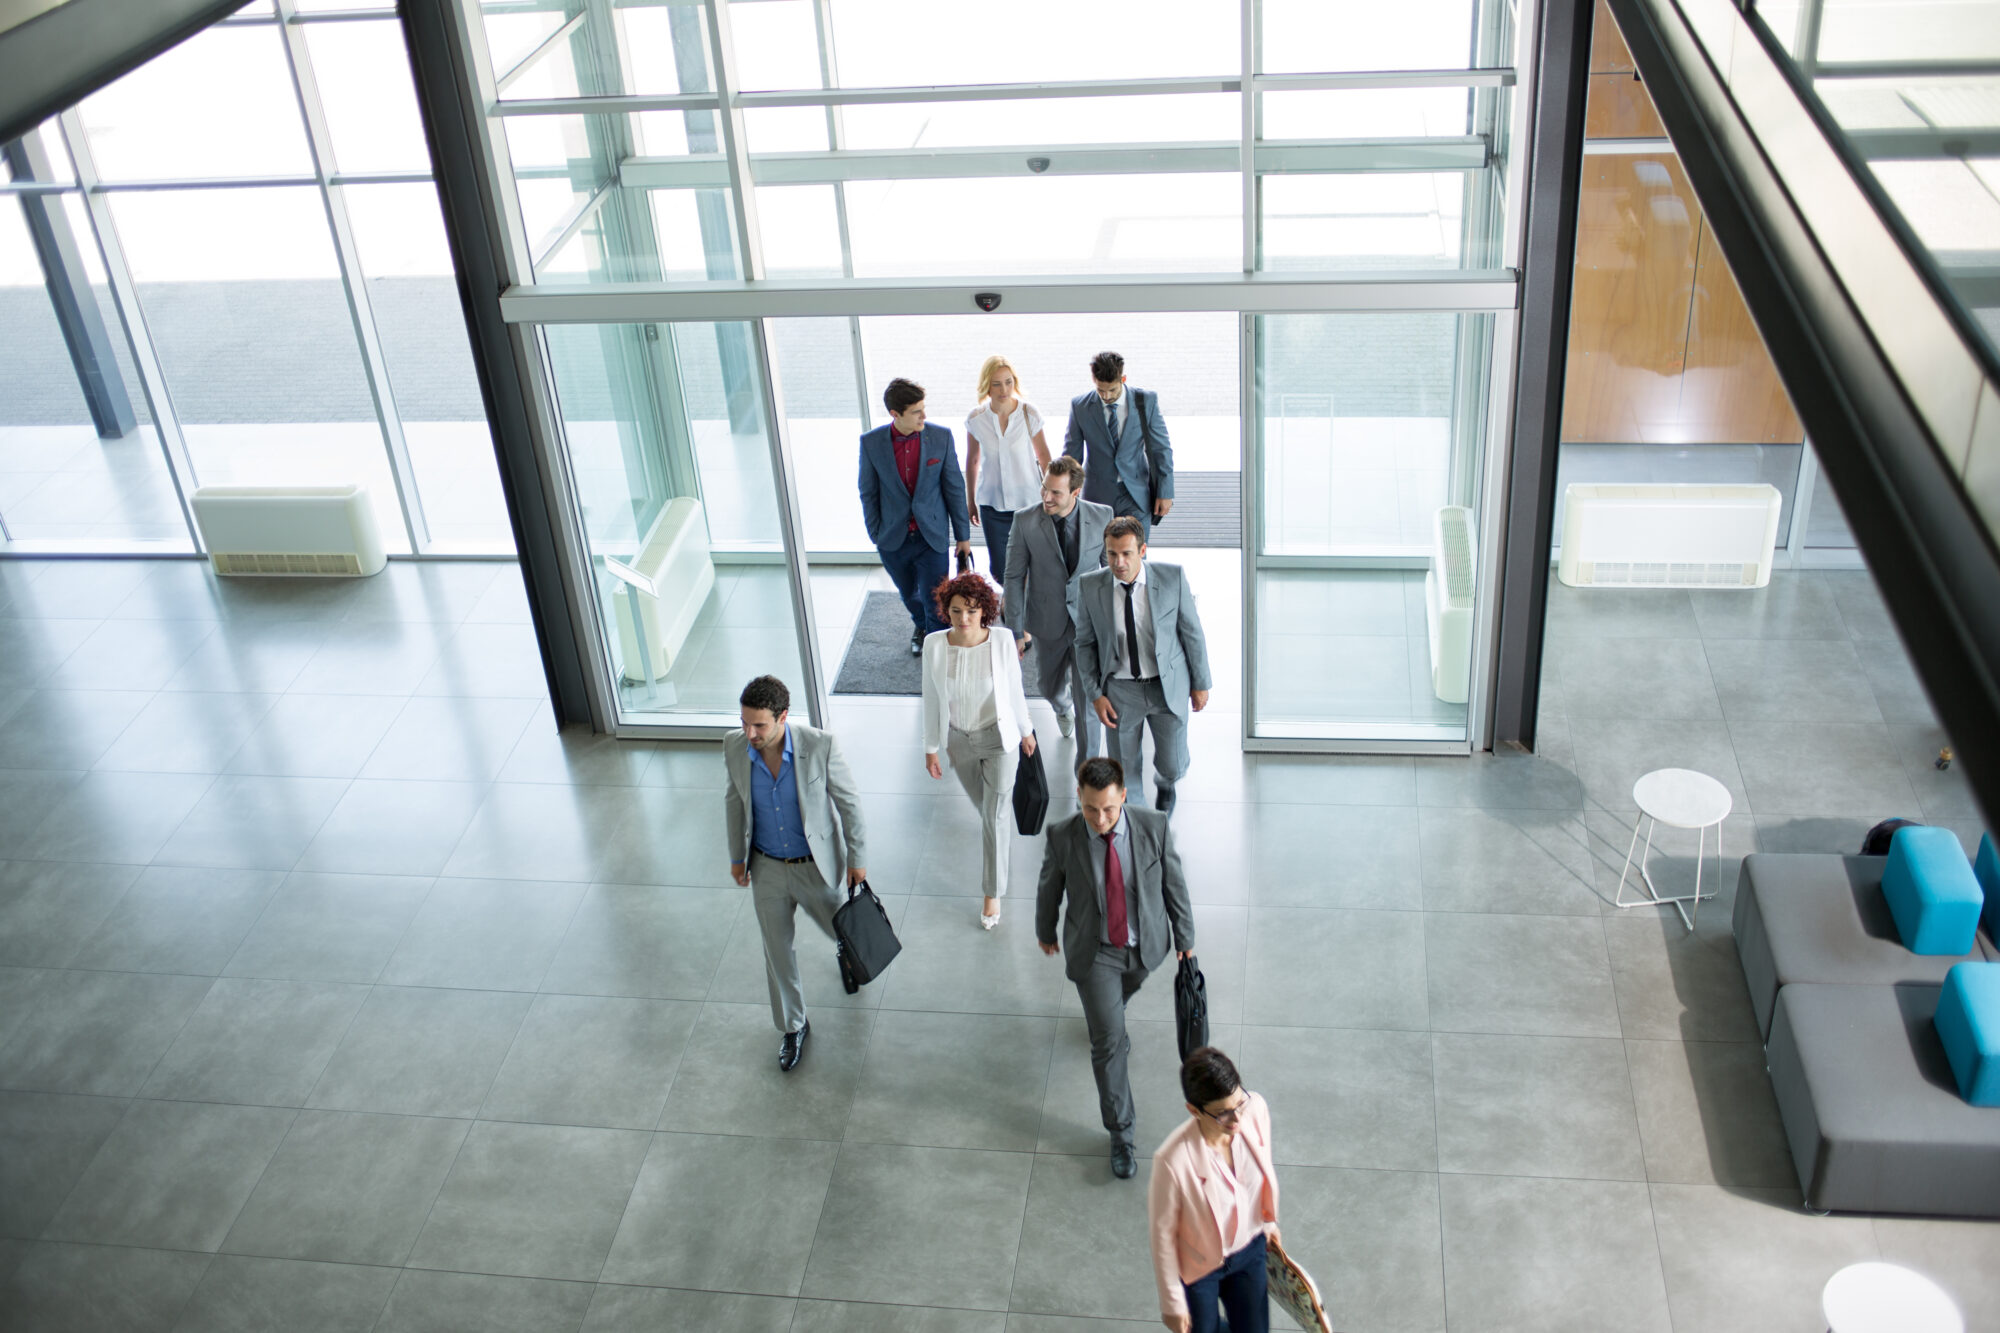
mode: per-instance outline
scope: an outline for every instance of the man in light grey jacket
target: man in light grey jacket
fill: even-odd
[[[1076,651],[1084,689],[1101,722],[1113,731],[1110,754],[1119,760],[1136,795],[1139,791],[1144,729],[1151,728],[1154,745],[1155,809],[1170,815],[1176,802],[1175,785],[1189,764],[1186,734],[1189,712],[1205,708],[1212,685],[1204,636],[1193,595],[1181,566],[1147,560],[1143,533],[1137,519],[1120,515],[1105,530],[1106,567],[1081,578],[1076,599]]]
[[[1130,1086],[1125,1009],[1131,997],[1172,949],[1181,958],[1193,957],[1194,929],[1189,891],[1165,816],[1127,803],[1124,776],[1116,760],[1098,757],[1084,761],[1078,772],[1079,813],[1049,826],[1037,895],[1036,934],[1043,953],[1064,955],[1066,976],[1076,985],[1086,1021],[1103,1124],[1112,1137],[1110,1164],[1117,1178],[1130,1178],[1136,1171],[1134,1132],[1136,1113]],[[1062,927],[1061,943],[1056,942],[1059,914]]]
[[[858,885],[865,877],[865,837],[858,792],[833,734],[788,720],[789,692],[783,682],[769,675],[752,679],[739,698],[743,728],[724,737],[726,830],[734,882],[750,887],[763,941],[773,1020],[783,1035],[778,1067],[788,1073],[802,1058],[809,1030],[793,941],[795,909],[801,906],[831,939],[833,915],[841,900],[836,885]]]
[[[1081,499],[1085,470],[1073,459],[1061,456],[1051,462],[1041,492],[1041,505],[1015,512],[1007,554],[1003,610],[1004,622],[1037,651],[1038,688],[1054,709],[1062,736],[1071,737],[1076,726],[1072,710],[1081,709],[1083,738],[1076,757],[1086,758],[1101,750],[1102,729],[1081,680],[1074,648],[1073,606],[1081,577],[1104,562],[1103,532],[1112,515],[1110,508]]]

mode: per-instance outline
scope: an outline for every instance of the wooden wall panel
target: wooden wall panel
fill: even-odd
[[[1593,24],[1590,69],[1593,74],[1611,72],[1635,72],[1636,66],[1605,0],[1596,0]]]
[[[1689,443],[1798,443],[1804,432],[1718,245],[1704,226],[1699,248],[1680,408],[1683,437]]]
[[[1586,139],[1613,138],[1664,138],[1666,133],[1645,87],[1636,74],[1613,73],[1591,74],[1585,132]]]
[[[1562,439],[1584,442],[1649,442],[1671,433],[1679,418],[1680,378],[1684,368],[1689,314],[1696,273],[1700,213],[1677,157],[1664,153],[1586,155],[1579,218]]]

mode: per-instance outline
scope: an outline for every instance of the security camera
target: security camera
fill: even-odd
[[[1035,156],[1027,159],[1026,164],[1031,173],[1040,174],[1046,171],[1050,165],[1050,159],[1045,156]]]
[[[981,292],[973,294],[975,303],[981,311],[991,313],[1000,306],[1002,299],[1001,294],[996,292]]]

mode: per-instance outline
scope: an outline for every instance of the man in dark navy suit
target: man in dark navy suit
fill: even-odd
[[[959,553],[970,558],[970,531],[965,484],[950,430],[926,424],[923,387],[899,377],[888,384],[883,400],[893,422],[860,436],[859,493],[870,538],[913,621],[911,655],[920,655],[925,634],[947,628],[930,594],[948,575],[947,551],[954,538]]]
[[[1073,399],[1063,453],[1083,463],[1086,473],[1084,500],[1112,508],[1114,516],[1129,516],[1140,522],[1140,543],[1148,541],[1152,523],[1164,519],[1173,506],[1175,491],[1171,441],[1154,392],[1127,386],[1122,355],[1100,351],[1090,362],[1094,389]]]

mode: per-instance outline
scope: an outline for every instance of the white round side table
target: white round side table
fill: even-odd
[[[1715,896],[1715,892],[1702,893],[1701,885],[1707,828],[1714,827],[1717,856],[1721,856],[1720,834],[1722,823],[1734,805],[1728,790],[1716,779],[1692,770],[1672,768],[1652,771],[1639,778],[1633,789],[1633,799],[1642,816],[1636,821],[1614,903],[1619,908],[1673,904],[1691,931],[1695,922],[1686,905],[1693,902],[1697,914],[1700,899]],[[1653,832],[1659,824],[1698,831],[1695,893],[1688,895],[1661,897],[1648,869]],[[1628,902],[1622,897],[1639,842],[1641,821],[1645,824],[1645,850],[1638,862],[1639,876],[1650,896]]]
[[[1930,1280],[1913,1271],[1894,1264],[1872,1261],[1853,1264],[1836,1272],[1823,1289],[1822,1308],[1830,1333],[1964,1333],[1964,1319],[1947,1293]]]

